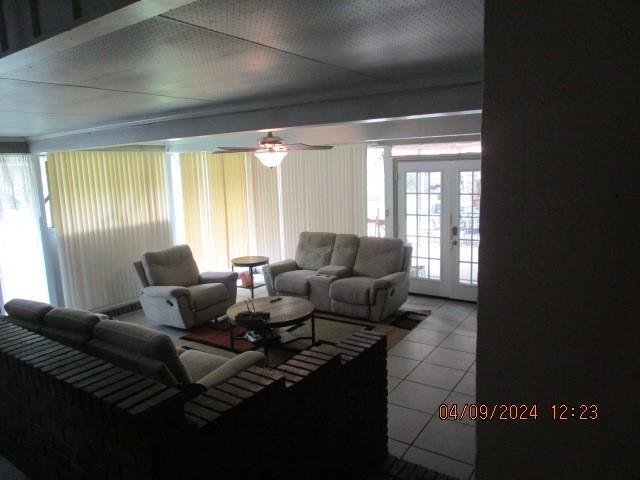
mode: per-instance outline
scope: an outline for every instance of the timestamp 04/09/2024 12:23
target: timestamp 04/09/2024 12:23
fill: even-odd
[[[440,404],[438,411],[438,415],[441,420],[462,420],[466,417],[470,420],[491,420],[514,421],[525,421],[538,420],[539,416],[547,414],[552,420],[563,421],[573,420],[584,421],[594,421],[599,419],[600,414],[599,405],[591,403],[583,403],[575,405],[563,404],[553,404],[547,409],[541,410],[537,404],[461,404],[454,403],[450,404]]]

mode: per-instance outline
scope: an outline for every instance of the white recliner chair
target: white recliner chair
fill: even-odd
[[[140,289],[140,301],[145,315],[156,323],[186,329],[214,320],[225,314],[228,307],[236,303],[238,273],[234,272],[200,272],[188,245],[180,245],[165,250],[143,253],[141,261],[134,262],[134,268]]]

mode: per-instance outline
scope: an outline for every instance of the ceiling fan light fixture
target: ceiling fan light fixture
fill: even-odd
[[[258,151],[254,152],[254,154],[264,166],[271,168],[277,167],[280,164],[287,154],[287,151],[282,151],[266,150],[264,151]]]

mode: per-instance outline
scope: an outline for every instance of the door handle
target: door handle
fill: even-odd
[[[452,225],[450,229],[450,250],[452,250],[458,243],[457,239],[456,238],[458,235],[458,226],[456,226]],[[453,222],[453,217],[451,214],[449,219],[451,225]]]

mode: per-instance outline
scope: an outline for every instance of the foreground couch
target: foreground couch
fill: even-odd
[[[222,382],[253,365],[264,366],[265,358],[262,353],[254,351],[245,352],[231,359],[194,350],[177,349],[168,335],[146,327],[110,319],[84,310],[64,308],[55,308],[48,304],[26,300],[13,299],[4,306],[9,315],[6,320],[98,358],[172,387],[189,388],[193,384],[208,388]]]
[[[153,379],[37,333],[56,322],[41,319],[53,309],[41,305],[33,309],[11,309],[20,317],[0,318],[0,453],[33,480],[82,480],[167,479],[171,480],[270,478],[373,478],[370,472],[385,462],[387,453],[386,338],[372,332],[360,331],[335,346],[320,345],[306,349],[272,370],[253,366],[195,394]],[[90,321],[68,322],[81,344],[90,323],[101,325],[101,318]],[[19,324],[35,326],[32,331]]]
[[[209,322],[225,314],[228,307],[236,303],[238,273],[232,272],[200,272],[188,245],[179,245],[160,251],[147,252],[142,255],[142,260],[133,264],[140,291],[140,301],[146,316],[159,324],[185,329]]]
[[[358,237],[354,235],[319,232],[301,232],[294,260],[287,260],[264,266],[265,282],[270,295],[298,296],[310,300],[318,310],[379,322],[395,312],[407,299],[409,288],[409,274],[412,246],[405,246],[401,239],[368,237]]]

